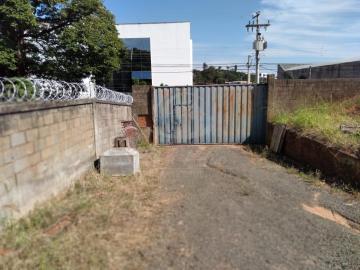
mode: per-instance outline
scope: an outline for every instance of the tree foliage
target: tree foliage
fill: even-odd
[[[120,64],[119,56],[122,45],[118,37],[113,15],[105,8],[101,0],[2,0],[0,7],[0,75],[13,76],[23,76],[34,75],[45,76],[67,80],[78,80],[92,73],[100,81],[106,80],[113,70],[118,69]]]
[[[194,70],[194,84],[198,85],[219,84],[223,84],[227,82],[238,81],[246,81],[248,76],[244,73],[240,72],[237,71],[237,67],[236,67],[232,70],[224,70],[220,68],[216,68],[212,66],[209,67],[205,62],[203,65],[203,69],[202,71],[198,70]]]

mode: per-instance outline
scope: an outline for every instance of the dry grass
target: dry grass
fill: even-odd
[[[149,148],[142,155],[142,164],[143,174],[139,176],[116,178],[102,176],[94,172],[77,182],[64,198],[55,199],[47,204],[35,210],[28,216],[10,225],[3,231],[0,241],[0,269],[137,269],[142,268],[141,254],[139,247],[144,248],[150,242],[149,237],[152,226],[149,225],[157,214],[159,207],[153,198],[159,185],[159,164],[161,149],[155,148]]]
[[[330,144],[346,148],[354,152],[359,151],[360,143],[360,133],[356,134],[344,134],[340,129],[341,124],[360,126],[360,96],[341,102],[331,103],[322,103],[315,106],[299,108],[294,113],[279,113],[274,119],[274,123],[285,124],[301,131],[303,134],[315,136],[326,141]]]

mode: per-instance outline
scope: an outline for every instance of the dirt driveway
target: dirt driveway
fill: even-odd
[[[10,226],[0,236],[0,269],[121,269],[128,270],[197,269],[216,270],[237,269],[241,270],[292,269],[343,269],[360,270],[360,199],[333,189],[308,183],[300,176],[252,153],[240,146],[188,146],[143,149],[141,155],[142,174],[132,177],[110,177],[93,172],[81,179],[64,195],[38,207],[29,216]]]
[[[286,169],[256,155],[246,151],[242,147],[228,146],[180,146],[167,148],[163,157],[166,161],[160,179],[161,186],[159,195],[163,200],[167,200],[167,205],[156,222],[157,232],[153,239],[152,247],[141,252],[146,269],[270,269],[360,269],[360,203],[353,198],[340,192],[330,192],[327,188],[315,186],[305,182],[299,175],[289,173]]]

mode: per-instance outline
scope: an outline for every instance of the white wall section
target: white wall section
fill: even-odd
[[[193,85],[193,72],[192,74],[193,56],[191,34],[191,26],[190,22],[179,22],[175,23],[158,23],[136,24],[121,24],[117,26],[120,38],[150,38],[152,70],[152,84],[155,86],[159,86],[162,84],[172,86]]]

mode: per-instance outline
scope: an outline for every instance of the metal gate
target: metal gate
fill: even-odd
[[[266,85],[217,85],[213,86],[154,87],[153,101],[154,139],[155,143],[164,145],[183,144],[232,144],[255,143],[264,143],[266,128],[267,94],[267,89]]]

